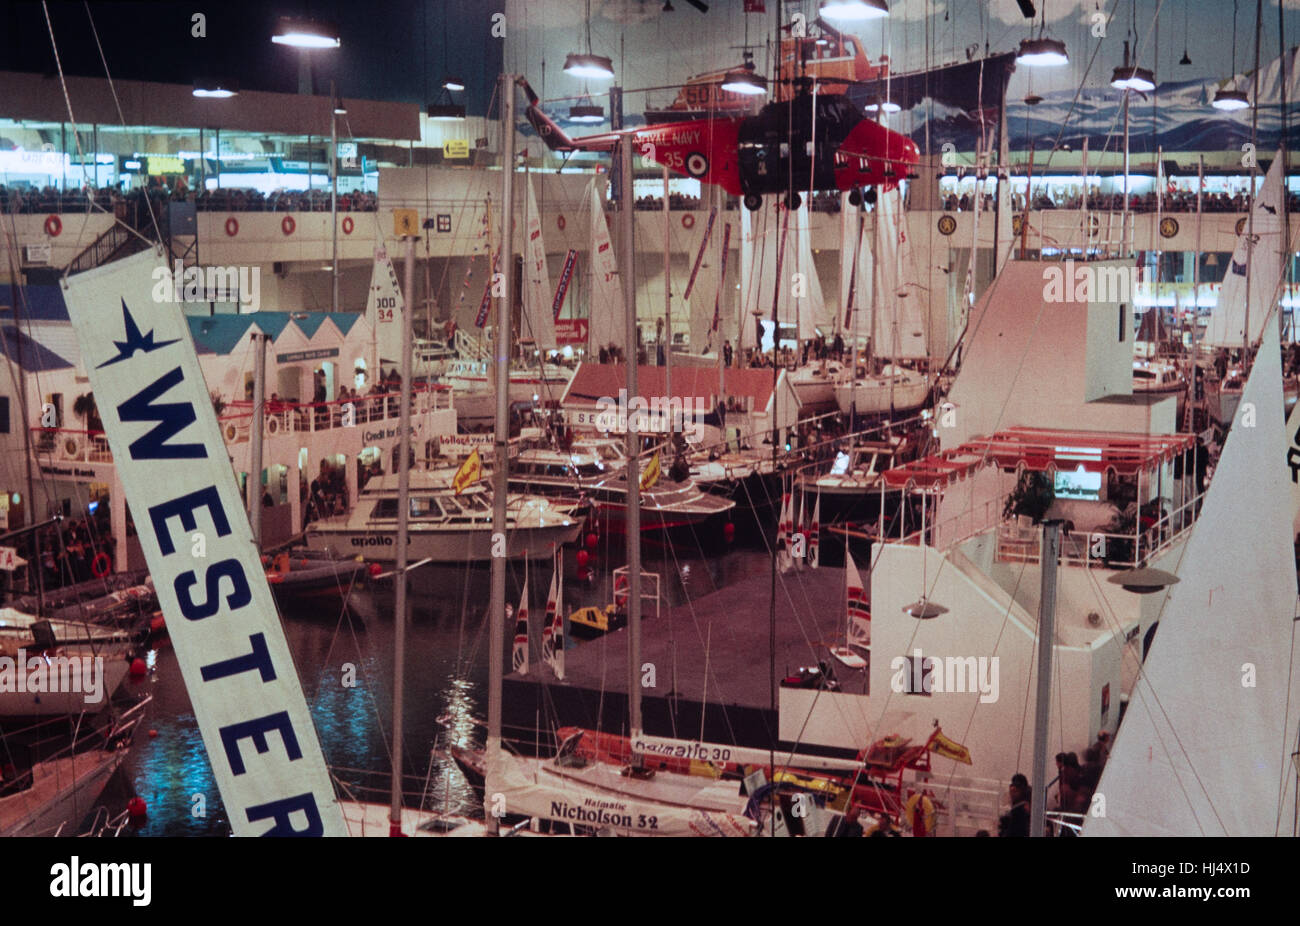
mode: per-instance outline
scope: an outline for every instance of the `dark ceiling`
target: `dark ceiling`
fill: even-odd
[[[481,0],[380,0],[376,2],[292,2],[273,4],[228,0],[213,4],[161,2],[56,2],[47,5],[64,73],[103,78],[104,70],[91,27],[91,16],[113,77],[186,84],[203,75],[236,79],[243,88],[280,92],[298,91],[299,51],[270,42],[278,17],[288,15],[330,20],[338,26],[342,42],[340,49],[310,52],[315,91],[324,94],[332,78],[346,97],[425,104],[438,98],[444,71],[463,77],[467,87],[463,99],[471,113],[484,114],[502,63],[502,39],[491,37],[492,5]],[[42,3],[28,0],[0,3],[0,69],[52,74],[57,70]],[[204,13],[206,37],[195,37],[194,13]]]

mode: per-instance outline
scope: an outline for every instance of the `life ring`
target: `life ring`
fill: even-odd
[[[903,823],[911,828],[913,836],[924,837],[933,835],[936,821],[936,812],[932,799],[920,792],[914,792],[904,804]]]
[[[110,559],[107,554],[99,551],[93,559],[91,565],[91,569],[92,575],[96,578],[102,578],[109,574],[111,570],[112,564]]]
[[[614,602],[617,607],[624,607],[627,605],[629,596],[629,582],[627,574],[622,574],[615,579],[614,586]]]
[[[48,215],[44,224],[44,229],[47,235],[51,237],[57,237],[61,234],[62,228],[62,222],[58,215]]]
[[[272,416],[267,418],[266,423],[266,430],[268,434],[273,435],[278,433],[280,423],[277,417]]]
[[[72,457],[77,456],[79,449],[79,444],[75,438],[70,437],[65,440],[64,449],[67,456]]]
[[[350,235],[354,228],[354,222],[351,216],[345,216],[342,221],[342,231],[346,234]]]
[[[689,212],[683,215],[681,222],[684,228],[689,229],[693,227],[695,223],[695,219],[693,214]]]
[[[228,423],[225,427],[224,431],[225,439],[232,442],[235,438],[237,433],[237,427],[232,423]]]
[[[282,220],[281,225],[282,233],[286,235],[291,235],[295,231],[296,225],[295,221],[291,215],[285,215]]]
[[[230,215],[225,222],[224,226],[225,234],[228,236],[233,237],[237,235],[239,230],[239,224],[236,218]]]
[[[556,222],[558,229],[563,230],[565,229],[567,223],[564,215],[561,214],[557,216]]]

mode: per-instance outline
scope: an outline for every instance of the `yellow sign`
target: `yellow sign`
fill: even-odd
[[[413,209],[394,209],[394,220],[395,236],[417,235],[420,224],[417,211]]]
[[[147,171],[148,175],[181,174],[185,173],[185,168],[183,162],[179,157],[169,156],[147,156]]]
[[[475,448],[453,477],[452,484],[456,495],[460,494],[464,489],[482,478],[482,470],[481,459],[477,448]]]
[[[452,139],[444,142],[444,158],[449,159],[464,159],[469,157],[470,147],[470,142],[466,139]]]

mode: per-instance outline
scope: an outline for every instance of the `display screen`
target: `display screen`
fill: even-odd
[[[1055,474],[1054,483],[1054,493],[1057,498],[1100,501],[1102,474],[1098,472],[1087,472],[1081,467],[1074,471],[1059,471]]]

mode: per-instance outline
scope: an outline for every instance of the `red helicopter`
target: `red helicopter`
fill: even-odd
[[[557,151],[613,151],[623,135],[631,134],[641,155],[702,182],[721,186],[728,194],[742,197],[746,209],[759,210],[764,194],[783,194],[788,208],[799,209],[801,190],[849,192],[853,205],[876,200],[876,189],[891,190],[903,179],[913,175],[920,158],[917,146],[907,137],[866,118],[860,109],[841,93],[811,94],[811,80],[802,79],[800,91],[790,99],[768,103],[755,115],[657,124],[643,128],[571,138],[538,106],[540,100],[524,78],[517,79],[529,101],[526,117],[550,149]]]

